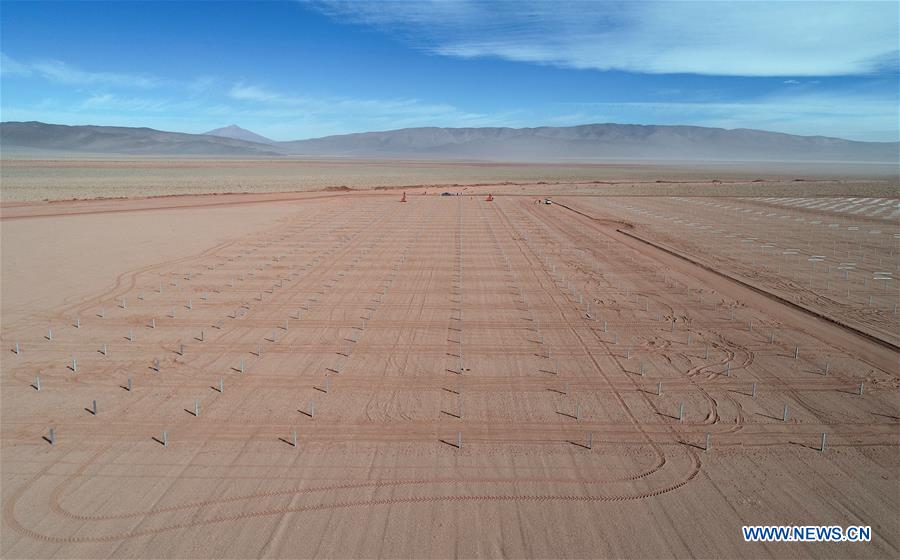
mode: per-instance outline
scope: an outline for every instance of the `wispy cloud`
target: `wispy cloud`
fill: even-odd
[[[229,89],[228,97],[237,102],[237,106],[222,106],[212,109],[227,114],[239,114],[254,118],[315,120],[318,129],[324,126],[332,133],[356,132],[363,130],[425,126],[483,126],[504,125],[516,115],[515,111],[490,114],[466,111],[448,103],[433,103],[414,98],[386,99],[323,96],[302,96],[279,91],[264,86],[239,82]]]
[[[144,89],[163,86],[167,83],[160,78],[147,74],[104,72],[86,71],[57,60],[45,60],[30,62],[17,61],[4,54],[0,53],[0,66],[2,74],[39,77],[52,82],[67,85],[96,86],[109,86]]]
[[[702,103],[686,102],[614,102],[561,104],[560,109],[573,112],[574,120],[566,124],[612,121],[643,124],[684,124],[728,128],[754,128],[795,134],[832,136],[867,141],[900,141],[898,99],[893,95],[878,95],[865,92],[819,92],[806,90],[798,93],[788,92],[764,96],[750,101]]]
[[[867,74],[887,69],[895,73],[898,62],[898,19],[900,7],[897,2],[760,2],[592,1],[563,3],[537,0],[474,2],[466,0],[429,0],[412,3],[404,0],[318,0],[308,4],[339,20],[378,28],[396,35],[431,53],[464,58],[487,57],[581,69],[616,70],[653,74],[676,73],[733,76],[826,76]]]

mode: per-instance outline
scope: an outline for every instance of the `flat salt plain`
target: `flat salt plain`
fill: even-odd
[[[479,196],[445,197],[389,191],[322,195],[195,197],[169,203],[128,200],[6,207],[2,217],[2,557],[669,557],[771,557],[880,558],[900,555],[898,357],[891,303],[897,301],[897,284],[856,286],[870,271],[898,271],[896,216],[831,215],[842,210],[755,199],[558,196],[565,206],[536,204],[536,196],[504,196],[501,188],[491,203]],[[739,529],[748,524],[872,525],[873,541],[866,544],[748,544]],[[858,270],[846,281],[833,267],[847,252]],[[871,336],[858,335],[811,312],[836,315]],[[806,253],[825,255],[808,287]],[[790,260],[763,244],[799,249]],[[763,290],[799,303],[803,310],[777,301]],[[809,298],[825,282],[833,283],[819,298]],[[55,445],[43,439],[55,428]]]

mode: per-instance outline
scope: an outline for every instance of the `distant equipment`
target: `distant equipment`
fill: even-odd
[[[544,204],[549,205],[553,204],[552,200],[549,198],[545,198],[544,200]]]
[[[494,200],[492,194],[489,194],[486,199],[486,201],[490,201],[489,202]]]
[[[451,196],[453,195],[449,192],[444,192],[440,195],[443,196]]]

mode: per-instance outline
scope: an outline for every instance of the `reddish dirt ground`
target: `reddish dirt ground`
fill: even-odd
[[[857,272],[897,271],[896,220],[865,227],[890,236],[888,246],[874,233],[860,245],[848,215],[832,219],[844,228],[818,234],[790,260],[761,244],[797,245],[831,217],[828,210],[805,209],[805,223],[753,214],[756,220],[734,218],[773,206],[778,201],[560,196],[557,205],[536,204],[535,196],[438,196],[379,191],[367,193],[204,196],[6,206],[2,213],[2,401],[2,547],[3,558],[48,557],[585,557],[886,558],[900,555],[900,446],[896,320],[889,312],[898,296],[851,274],[851,297],[841,300],[842,270],[817,271],[812,288],[795,278],[823,247],[854,254]],[[743,542],[741,525],[872,525],[872,543],[770,544]],[[756,249],[738,241],[756,237]]]

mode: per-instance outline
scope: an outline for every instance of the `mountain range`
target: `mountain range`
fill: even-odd
[[[897,163],[900,159],[900,142],[863,142],[820,136],[803,136],[749,129],[729,129],[689,126],[598,124],[564,127],[512,128],[499,127],[463,128],[426,127],[340,135],[304,140],[277,142],[233,125],[200,134],[168,132],[145,128],[55,125],[38,122],[2,122],[0,126],[0,151],[5,154],[54,152],[113,155],[249,157],[264,156],[323,156],[526,161],[584,161],[608,159],[715,161],[841,161]]]

